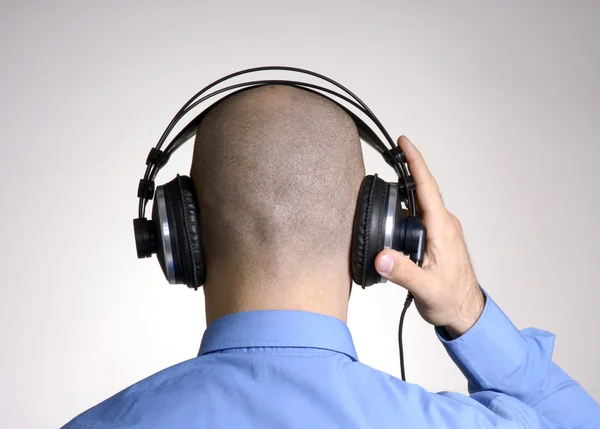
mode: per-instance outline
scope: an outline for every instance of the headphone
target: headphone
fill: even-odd
[[[351,251],[352,280],[364,288],[388,281],[375,270],[374,261],[378,253],[385,248],[391,248],[409,256],[417,265],[421,265],[425,251],[426,233],[421,220],[416,214],[415,199],[415,183],[407,168],[405,156],[369,108],[355,95],[336,81],[317,73],[299,68],[283,66],[265,66],[242,70],[228,75],[215,81],[198,92],[178,111],[146,158],[146,171],[138,186],[137,196],[139,200],[138,215],[133,221],[137,254],[138,258],[146,258],[156,254],[165,277],[172,284],[183,284],[196,290],[205,283],[206,273],[199,207],[194,183],[190,177],[178,175],[171,181],[155,188],[155,178],[158,172],[181,145],[193,137],[206,114],[222,101],[242,91],[266,85],[284,85],[299,88],[326,97],[344,110],[355,122],[360,138],[380,153],[387,164],[393,168],[399,179],[397,183],[386,182],[376,174],[364,176],[358,193],[353,225]],[[345,92],[347,96],[325,87],[310,83],[290,80],[260,80],[234,84],[200,97],[219,83],[240,75],[267,70],[298,72],[324,80]],[[160,150],[176,124],[193,108],[214,96],[233,89],[238,90],[222,98],[200,113],[174,137],[164,150]],[[373,121],[392,148],[387,148],[373,129],[348,108],[326,94],[333,95],[355,107]],[[413,298],[409,292],[400,320],[399,337],[402,378],[404,374],[401,332],[404,315]],[[150,221],[145,216],[146,204],[154,198]],[[402,210],[402,202],[406,203],[409,214],[405,217]]]

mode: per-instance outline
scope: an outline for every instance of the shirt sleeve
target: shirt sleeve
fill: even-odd
[[[474,326],[461,336],[452,340],[441,326],[435,328],[436,333],[449,355],[468,380],[468,389],[470,394],[486,391],[500,392],[525,404],[552,421],[571,427],[592,427],[596,424],[600,424],[600,405],[573,379],[552,361],[555,334],[534,328],[529,328],[519,331],[486,292],[482,287],[486,300],[483,312]]]
[[[443,413],[450,403],[444,401],[452,401],[453,415],[442,422],[437,422],[427,427],[458,427],[506,429],[599,429],[600,421],[590,421],[580,424],[571,425],[556,421],[543,414],[513,397],[501,393],[490,391],[480,391],[467,396],[454,392],[440,392],[435,395],[438,397],[435,405],[430,405],[430,412]],[[473,411],[472,416],[468,411]]]

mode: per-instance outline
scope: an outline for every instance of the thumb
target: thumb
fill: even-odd
[[[390,249],[386,249],[379,252],[375,259],[375,267],[381,276],[405,288],[411,292],[417,291],[426,284],[426,272],[406,256],[400,252]]]

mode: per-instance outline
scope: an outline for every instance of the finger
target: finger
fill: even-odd
[[[413,294],[420,295],[421,290],[427,285],[428,273],[403,254],[392,249],[384,249],[375,257],[375,268],[381,276],[405,288]]]
[[[401,136],[398,140],[398,145],[404,153],[406,158],[410,173],[415,181],[416,189],[416,193],[420,208],[424,216],[429,215],[437,216],[446,212],[445,207],[440,193],[438,184],[428,168],[420,152],[410,141],[406,136]]]

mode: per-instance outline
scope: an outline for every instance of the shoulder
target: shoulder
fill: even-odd
[[[393,375],[360,362],[353,362],[347,364],[346,370],[352,394],[364,404],[371,404],[376,410],[386,406],[390,409],[394,409],[401,413],[412,412],[417,405],[431,404],[438,402],[447,402],[448,400],[436,393],[430,392],[421,385],[403,381],[403,380]]]
[[[165,411],[173,409],[178,399],[199,385],[198,381],[203,378],[206,371],[210,371],[210,360],[197,357],[169,367],[133,384],[80,414],[65,425],[62,429],[88,429],[143,427],[147,428],[156,427],[163,427],[158,423],[164,416]]]

